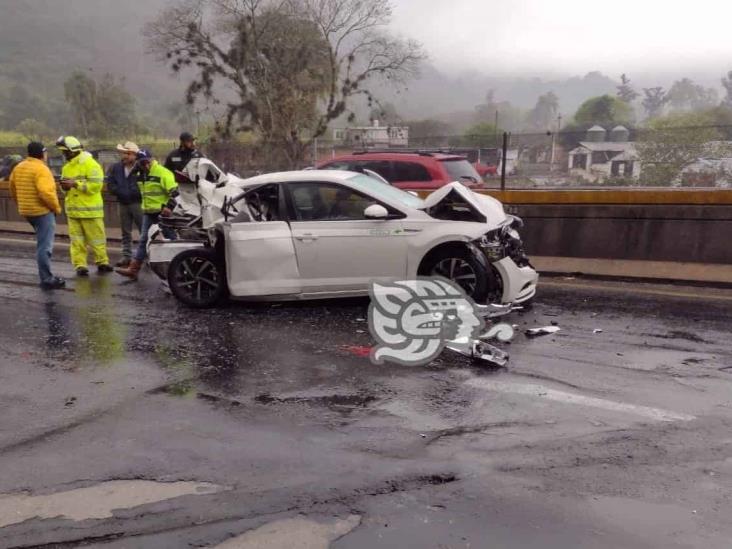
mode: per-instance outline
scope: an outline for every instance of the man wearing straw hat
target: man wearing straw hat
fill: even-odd
[[[117,198],[122,237],[122,259],[116,263],[117,267],[128,267],[132,257],[132,235],[133,225],[137,227],[138,233],[141,231],[142,223],[141,195],[137,180],[139,171],[136,165],[136,156],[140,148],[130,140],[122,144],[118,144],[116,148],[120,155],[120,161],[112,165],[107,172],[105,179],[108,191]]]

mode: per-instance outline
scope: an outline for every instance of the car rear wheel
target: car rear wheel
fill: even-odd
[[[225,294],[226,288],[225,270],[223,263],[216,252],[209,248],[197,248],[183,251],[173,258],[168,269],[168,282],[171,291],[176,298],[189,307],[198,308],[206,308],[214,306]]]
[[[477,302],[484,303],[487,299],[490,292],[493,272],[467,249],[455,247],[437,251],[429,260],[422,272],[430,276],[438,276],[448,279],[460,286],[470,298]]]

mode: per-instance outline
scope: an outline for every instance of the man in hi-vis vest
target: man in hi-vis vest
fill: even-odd
[[[56,147],[61,150],[66,160],[62,172],[60,184],[65,193],[65,211],[68,221],[71,260],[77,276],[88,276],[89,272],[87,265],[88,247],[92,250],[99,275],[112,272],[107,253],[102,192],[104,177],[103,170],[89,152],[83,151],[82,145],[78,139],[72,136],[63,136],[56,141]]]
[[[151,226],[158,223],[160,217],[168,217],[172,215],[172,211],[175,206],[175,198],[178,194],[178,185],[175,180],[174,174],[156,161],[149,150],[141,149],[137,154],[137,165],[139,169],[138,183],[142,197],[142,204],[143,218],[139,244],[128,267],[115,269],[118,274],[136,280],[147,254],[147,248],[148,234]],[[165,237],[171,239],[175,239],[175,233],[169,229],[163,228],[162,232]]]

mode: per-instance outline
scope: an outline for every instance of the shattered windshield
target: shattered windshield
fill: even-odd
[[[357,189],[375,198],[387,201],[397,202],[407,207],[415,209],[420,209],[424,207],[424,203],[422,199],[416,196],[391,185],[387,185],[369,176],[358,174],[347,180]]]

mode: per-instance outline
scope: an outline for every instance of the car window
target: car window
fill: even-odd
[[[445,160],[441,161],[452,181],[460,181],[466,179],[476,182],[480,182],[481,178],[473,166],[465,159],[455,159],[453,160]]]
[[[295,217],[297,221],[320,221],[361,220],[365,219],[364,210],[369,206],[378,202],[374,199],[364,195],[344,186],[328,183],[314,183],[298,183],[289,185]]]
[[[254,188],[233,199],[227,209],[228,215],[232,216],[231,222],[238,223],[257,221],[261,222],[274,221],[280,221],[286,219],[280,210],[280,202],[279,198],[280,188],[280,184],[274,183]]]
[[[425,166],[414,162],[409,162],[395,161],[393,164],[393,182],[428,182],[433,180]]]
[[[368,169],[378,174],[389,182],[393,182],[393,176],[391,162],[383,160],[359,160],[354,163],[355,170],[352,168],[353,171],[362,172],[363,169]]]
[[[348,179],[349,183],[366,193],[372,195],[375,199],[393,203],[396,202],[410,208],[419,209],[424,206],[423,200],[419,197],[392,186],[386,185],[366,175],[356,175]]]

